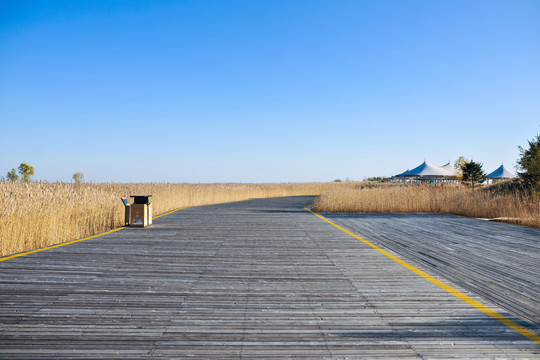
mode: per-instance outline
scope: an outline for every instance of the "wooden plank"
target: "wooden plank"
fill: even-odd
[[[186,358],[307,358],[489,358],[538,358],[539,346],[368,247],[303,210],[313,197],[292,197],[249,201],[187,209],[156,219],[152,228],[126,229],[97,238],[5,261],[0,263],[0,353],[2,358]],[[528,254],[523,261],[534,272],[534,256]],[[519,243],[527,243],[527,236],[519,233]],[[504,264],[499,276],[505,276]],[[404,231],[414,231],[402,224]]]
[[[433,275],[439,275],[478,295],[504,308],[507,312],[527,321],[527,326],[539,331],[540,317],[540,229],[505,224],[491,223],[480,220],[441,214],[325,214],[329,219],[377,244],[398,254]]]

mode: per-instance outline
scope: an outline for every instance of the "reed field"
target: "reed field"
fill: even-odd
[[[474,190],[466,186],[452,185],[441,186],[388,184],[367,184],[361,183],[334,189],[317,198],[312,209],[319,212],[354,212],[377,213],[420,213],[424,212],[443,213],[482,218],[497,219],[501,221],[540,228],[540,201],[536,193],[522,189],[516,181],[478,187]]]
[[[318,195],[344,184],[332,183],[292,183],[270,184],[183,184],[161,183],[107,183],[93,184],[22,182],[0,182],[0,256],[16,253],[93,235],[124,225],[124,206],[121,201],[120,197],[136,194],[152,194],[151,202],[154,216],[169,211],[183,207],[245,200],[251,198],[260,198],[302,195]]]
[[[465,186],[425,186],[361,182],[250,184],[188,184],[166,183],[109,183],[91,184],[24,182],[0,182],[0,257],[93,235],[124,225],[124,206],[119,198],[135,194],[152,194],[151,202],[154,216],[165,212],[184,207],[260,198],[302,195],[319,195],[312,208],[318,212],[374,212],[403,213],[434,212],[484,218],[499,218],[503,221],[540,228],[540,198],[533,192],[521,191],[514,181],[471,189]]]

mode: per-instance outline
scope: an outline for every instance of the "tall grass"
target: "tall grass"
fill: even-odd
[[[134,194],[152,194],[151,201],[154,215],[182,207],[245,200],[251,198],[261,198],[298,195],[318,195],[340,185],[333,183],[307,183],[297,184],[293,183],[271,184],[215,184],[127,183],[123,184],[115,183],[89,184],[55,183],[0,182],[0,256],[16,253],[89,236],[124,225],[124,207],[119,197]]]
[[[354,185],[334,189],[316,199],[314,209],[320,212],[383,212],[394,213],[425,212],[446,213],[474,217],[497,219],[508,222],[529,226],[540,227],[540,203],[535,195],[517,186],[515,182],[511,183],[507,182],[479,188],[473,190],[464,186],[425,186],[390,184],[370,185]]]
[[[437,212],[485,218],[504,218],[508,221],[524,225],[540,227],[540,203],[536,194],[521,190],[512,183],[505,183],[473,190],[459,186],[408,186],[392,184],[354,183],[311,183],[253,184],[179,184],[163,183],[159,184],[115,183],[92,184],[0,182],[0,256],[16,253],[93,235],[124,225],[124,208],[119,197],[134,194],[153,194],[151,199],[154,215],[182,207],[259,198],[301,195],[321,195],[314,204],[314,210],[322,212]]]

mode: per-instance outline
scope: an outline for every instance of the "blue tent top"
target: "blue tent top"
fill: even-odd
[[[517,176],[511,172],[503,165],[501,165],[501,166],[491,173],[485,176],[488,178],[493,179],[515,178]]]

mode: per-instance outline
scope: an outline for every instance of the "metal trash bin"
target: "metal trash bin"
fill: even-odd
[[[125,219],[126,225],[140,227],[144,227],[152,224],[152,208],[149,199],[152,195],[131,195],[130,197],[134,198],[133,204],[129,204],[129,203],[125,196],[121,198],[126,208],[125,213]]]
[[[131,206],[130,223],[131,226],[140,226],[144,227],[152,224],[152,211],[151,204],[148,198],[153,195],[131,195],[130,197],[134,198],[134,202]]]

